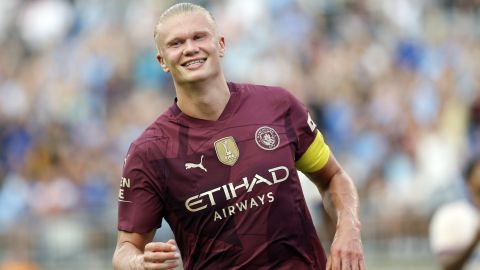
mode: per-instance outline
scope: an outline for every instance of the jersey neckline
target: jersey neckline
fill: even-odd
[[[235,84],[231,82],[226,82],[230,92],[230,96],[228,101],[225,107],[218,120],[213,121],[195,118],[187,115],[181,111],[177,104],[177,97],[170,108],[171,116],[171,121],[178,123],[178,124],[190,127],[211,127],[223,122],[231,117],[235,112],[238,106],[239,102],[238,94],[239,94],[238,90]]]

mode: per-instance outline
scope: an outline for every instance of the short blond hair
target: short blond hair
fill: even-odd
[[[157,23],[154,29],[154,39],[158,50],[160,51],[159,44],[159,30],[161,25],[168,19],[175,16],[188,13],[200,12],[205,14],[211,20],[216,32],[216,23],[214,18],[212,14],[208,10],[201,6],[195,4],[189,3],[179,3],[172,6],[166,10],[161,14]]]

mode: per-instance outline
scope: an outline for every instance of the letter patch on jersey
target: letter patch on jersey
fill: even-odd
[[[316,128],[316,124],[315,123],[312,119],[310,113],[308,113],[308,118],[307,123],[309,126],[312,132],[314,132],[315,128]]]
[[[237,161],[239,157],[239,150],[235,141],[233,137],[229,136],[218,140],[214,142],[214,145],[217,156],[220,162],[221,162],[226,165],[233,166]]]
[[[255,134],[255,140],[258,146],[263,149],[266,150],[272,150],[276,149],[279,145],[280,141],[280,139],[276,131],[272,128],[267,126],[263,126],[263,127],[258,128]]]

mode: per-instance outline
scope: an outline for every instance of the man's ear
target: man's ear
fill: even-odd
[[[168,73],[170,72],[170,71],[165,62],[163,57],[159,54],[161,53],[157,53],[157,56],[156,57],[163,70]]]
[[[225,55],[225,41],[224,37],[219,37],[219,56],[222,57]]]

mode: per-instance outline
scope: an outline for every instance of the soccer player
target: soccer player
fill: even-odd
[[[432,219],[430,226],[430,242],[432,250],[438,258],[442,268],[446,270],[475,269],[480,269],[480,189],[480,158],[474,158],[467,164],[464,175],[468,191],[469,200],[458,200],[444,205],[437,210]]]
[[[158,118],[132,144],[126,156],[119,194],[118,240],[113,260],[114,269],[172,269],[179,264],[180,251],[185,269],[321,269],[350,270],[365,269],[358,214],[358,196],[351,179],[336,161],[304,106],[282,88],[226,82],[219,60],[225,55],[225,39],[218,34],[216,24],[211,14],[202,7],[187,3],[173,5],[162,14],[155,28],[154,36],[158,52],[157,59],[164,71],[172,75],[176,92],[176,99],[172,106]],[[336,221],[336,232],[328,260],[318,238],[301,189],[297,169],[306,173],[319,189],[329,212]],[[169,223],[177,241],[152,242],[156,229],[160,227],[163,219]]]

